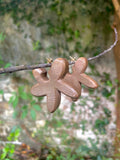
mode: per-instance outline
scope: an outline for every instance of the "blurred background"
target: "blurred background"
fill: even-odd
[[[52,114],[48,113],[46,105],[46,97],[35,97],[31,95],[30,90],[34,83],[35,85],[37,81],[33,78],[32,71],[23,71],[0,75],[0,159],[11,160],[62,160],[113,160],[115,147],[116,127],[116,89],[118,84],[118,80],[116,74],[115,62],[113,54],[113,49],[112,51],[102,57],[89,62],[86,73],[96,80],[100,84],[98,88],[94,90],[82,85],[82,93],[80,98],[76,102],[72,102],[66,96],[62,95],[61,103],[58,109]],[[97,55],[106,49],[109,48],[114,41],[114,33],[112,27],[114,19],[114,7],[111,0],[102,1],[104,0],[0,0],[0,67],[6,68],[12,66],[26,64],[32,64],[47,63],[46,58],[52,58],[53,60],[58,57],[62,57],[70,60],[69,56],[76,57],[76,58],[83,57],[89,58]],[[17,144],[13,144],[14,141],[20,142],[23,145]]]

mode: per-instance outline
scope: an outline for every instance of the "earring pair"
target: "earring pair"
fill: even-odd
[[[47,105],[48,111],[52,113],[53,112],[57,109],[60,103],[61,99],[61,93],[62,93],[69,97],[74,101],[76,101],[79,97],[81,94],[81,84],[83,84],[88,87],[93,88],[97,88],[98,86],[97,82],[90,77],[84,73],[87,67],[88,63],[87,59],[83,57],[82,57],[78,59],[72,67],[72,73],[69,72],[69,65],[68,61],[64,58],[59,58],[55,59],[51,66],[51,67],[47,73],[47,70],[44,68],[33,69],[33,75],[37,81],[38,83],[31,88],[31,93],[35,96],[47,96]]]

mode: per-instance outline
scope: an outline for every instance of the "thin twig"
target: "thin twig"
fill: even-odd
[[[24,143],[17,141],[0,141],[0,144],[4,144],[2,145],[9,144],[22,145]]]
[[[0,68],[0,74],[6,73],[10,73],[18,71],[26,70],[30,70],[38,68],[42,68],[49,67],[52,65],[50,64],[44,63],[46,64],[42,64],[30,65],[26,65],[14,66],[7,68]]]
[[[117,43],[118,39],[117,31],[116,28],[113,28],[115,33],[115,39],[114,43],[109,47],[111,48],[109,48],[106,50],[105,50],[101,53],[96,56],[89,58],[88,57],[88,61],[90,61],[98,58],[102,56],[113,49]]]
[[[26,65],[14,66],[7,68],[0,68],[0,74],[7,73],[11,73],[24,70],[32,70],[37,68],[41,68],[50,67],[51,65],[52,64],[44,63],[46,64],[42,64],[30,65]],[[117,43],[118,39],[117,32],[116,28],[112,28],[114,29],[115,36],[115,40],[114,43],[109,47],[111,48],[109,48],[106,50],[105,50],[101,53],[96,56],[89,58],[88,57],[88,61],[90,61],[98,58],[102,56],[108,52],[112,50]],[[76,63],[74,62],[69,62],[69,65]]]

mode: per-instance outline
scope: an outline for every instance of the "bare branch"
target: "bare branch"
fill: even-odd
[[[89,58],[88,57],[88,61],[90,61],[98,58],[102,56],[113,49],[117,43],[118,39],[117,31],[115,27],[114,29],[115,35],[115,40],[113,44],[106,50],[105,50],[101,53],[96,56]]]
[[[52,64],[44,63],[46,64],[42,64],[30,65],[26,65],[14,66],[7,68],[0,68],[0,74],[7,73],[11,73],[24,70],[32,70],[37,68],[41,68],[50,67],[51,65]],[[88,57],[88,61],[90,61],[98,58],[102,56],[108,52],[112,50],[117,43],[118,39],[117,32],[116,28],[113,28],[115,33],[115,40],[113,44],[106,50],[105,50],[101,53],[96,56],[89,58]],[[69,65],[76,63],[74,62],[69,62]]]
[[[48,64],[44,63],[46,64],[42,64],[30,65],[26,65],[14,66],[7,68],[0,68],[0,74],[6,73],[10,73],[18,71],[27,70],[32,70],[37,68],[41,68],[50,67],[51,65],[52,64]]]

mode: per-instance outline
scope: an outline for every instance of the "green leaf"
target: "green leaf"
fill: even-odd
[[[28,99],[28,96],[26,92],[22,92],[22,95],[21,93],[20,97],[25,100]]]
[[[24,90],[24,86],[19,86],[18,91],[20,95],[22,94]]]
[[[14,148],[12,148],[11,147],[10,152],[12,156],[15,150],[14,149]]]
[[[33,96],[31,95],[33,94],[27,93],[27,99],[28,99],[32,100]]]
[[[23,119],[27,116],[28,112],[26,109],[25,111],[23,111],[21,115],[21,119]]]
[[[14,100],[14,95],[10,97],[9,103],[12,103]]]
[[[56,125],[58,126],[56,127],[61,127],[63,124],[61,121],[57,121]]]
[[[71,112],[75,110],[75,104],[74,101],[71,105]]]
[[[2,31],[0,34],[0,41],[3,42],[5,40],[6,36],[7,35],[2,34],[4,33]]]
[[[19,99],[17,95],[15,94],[17,93],[13,93],[13,94],[10,98],[9,103],[11,103],[14,109],[15,107],[16,109],[16,107],[18,104]]]
[[[53,158],[53,156],[52,155],[48,155],[47,158],[47,160],[52,160]]]
[[[77,29],[74,33],[76,38],[79,38],[80,34],[80,33]]]
[[[112,88],[110,92],[111,92],[111,95],[114,95],[115,93],[115,88]]]
[[[19,94],[20,98],[25,100],[30,99],[32,99],[32,95],[28,93],[27,94],[24,90],[25,87],[24,86],[20,86],[18,89]]]
[[[13,103],[12,101],[13,108],[17,108],[16,107],[18,104],[18,100],[19,100],[17,95],[14,99]]]
[[[20,98],[24,99],[24,100],[28,99],[28,95],[27,94],[24,90],[24,86],[20,86],[18,89],[19,94]]]
[[[21,118],[23,119],[27,116],[28,112],[28,107],[29,106],[25,105],[21,108],[22,110]]]
[[[111,81],[109,80],[107,80],[107,85],[110,87],[114,86],[113,85]]]
[[[103,109],[105,114],[106,114],[107,117],[111,117],[111,112],[108,108],[104,107]]]
[[[7,68],[11,66],[11,63],[7,63],[4,67],[5,68]]]
[[[42,45],[39,40],[33,43],[33,49],[34,51],[39,50],[43,49],[42,48]]]
[[[2,94],[4,94],[3,90],[0,90],[0,94],[4,95]]]
[[[21,108],[22,110],[21,118],[23,119],[27,116],[28,112],[28,107],[29,106],[25,105]]]
[[[34,103],[33,108],[37,111],[41,111],[41,109],[39,105],[35,104]]]
[[[103,96],[107,98],[112,94],[105,88],[103,88],[102,93]]]
[[[28,110],[28,106],[26,105],[24,105],[24,107],[23,105],[21,109],[24,111],[24,110]]]
[[[43,97],[38,97],[38,100],[41,101],[43,100]]]
[[[31,110],[30,113],[32,119],[35,120],[36,118],[36,112],[33,110]]]
[[[105,134],[106,132],[106,127],[105,129],[106,125],[110,124],[109,123],[109,119],[105,118],[103,119],[96,119],[94,126],[94,128],[96,128],[101,134]]]
[[[15,137],[18,138],[20,134],[20,129],[16,129],[15,133]]]
[[[2,153],[0,158],[3,160],[7,155],[7,152],[2,151],[4,152]]]
[[[13,116],[14,120],[18,115],[18,111],[14,111]]]

